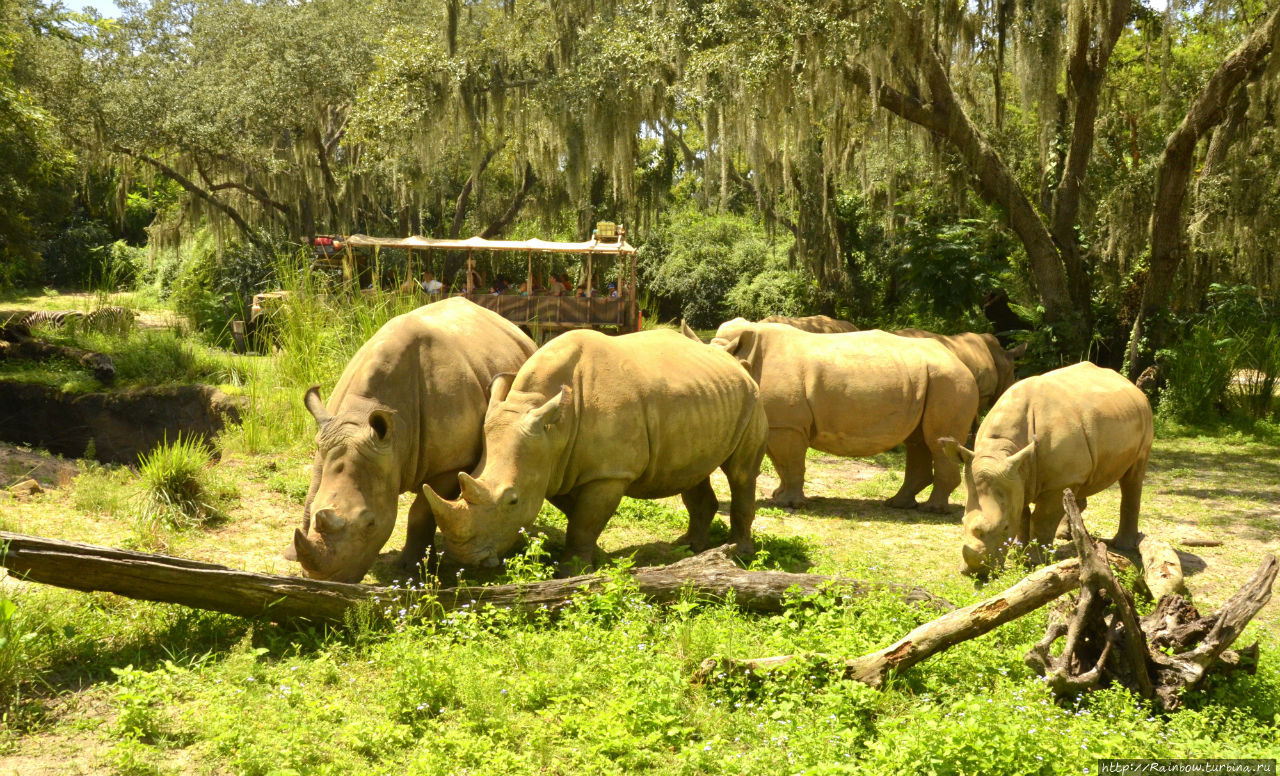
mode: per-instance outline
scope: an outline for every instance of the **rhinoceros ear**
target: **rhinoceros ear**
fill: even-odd
[[[313,416],[319,426],[324,426],[331,418],[320,397],[319,389],[319,385],[311,385],[304,394],[304,405]]]
[[[721,346],[727,353],[736,357],[749,372],[755,361],[759,338],[755,329],[743,329],[736,337],[723,342]]]
[[[489,397],[487,413],[492,412],[500,403],[506,399],[514,382],[515,373],[502,373],[495,376],[492,380],[489,386]]]
[[[681,333],[685,336],[697,342],[701,343],[702,341],[695,331],[687,324],[686,320],[682,318],[681,321]]]
[[[939,444],[944,455],[955,463],[962,466],[971,463],[974,457],[974,453],[970,450],[961,445],[953,438],[944,437],[939,439]]]
[[[561,420],[564,414],[564,408],[571,393],[571,389],[567,385],[563,385],[557,395],[536,409],[529,411],[526,421],[529,425],[530,430],[536,433],[540,433],[553,426]]]
[[[1010,473],[1015,473],[1025,479],[1035,458],[1036,439],[1034,436],[1031,442],[1026,446],[1017,452],[1009,456],[1007,460],[1008,469]]]
[[[371,411],[368,417],[368,424],[376,436],[379,442],[384,442],[388,439],[392,426],[392,413],[386,410],[376,409]]]
[[[1005,351],[1006,354],[1010,359],[1015,360],[1022,358],[1025,354],[1028,348],[1029,343],[1024,341],[1016,346]]]

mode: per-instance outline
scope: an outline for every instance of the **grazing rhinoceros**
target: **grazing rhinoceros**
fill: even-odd
[[[1015,380],[1013,360],[1014,354],[1004,350],[997,338],[993,334],[965,333],[950,335],[941,335],[918,329],[909,328],[895,331],[898,336],[917,338],[932,338],[941,343],[960,359],[971,372],[979,388],[979,412],[986,412]],[[1025,349],[1025,344],[1018,347]]]
[[[317,451],[301,530],[296,531],[285,557],[297,560],[308,577],[356,583],[366,574],[394,528],[399,493],[419,490],[424,482],[456,494],[457,472],[471,469],[481,458],[483,422],[489,385],[497,375],[517,370],[535,349],[534,343],[509,321],[465,299],[453,298],[427,305],[388,321],[351,359],[324,406],[316,386],[306,391],[305,404],[318,423]],[[425,500],[419,495],[410,507],[406,542],[400,557],[401,566],[415,566],[435,538],[435,520]]]
[[[810,447],[841,456],[866,456],[884,452],[905,441],[907,452],[905,480],[899,492],[885,503],[894,508],[915,508],[915,496],[932,482],[933,492],[921,508],[942,513],[948,510],[948,497],[961,480],[959,466],[943,455],[938,443],[938,429],[948,429],[945,435],[964,436],[974,421],[978,399],[978,388],[964,364],[939,343],[926,339],[907,339],[877,330],[839,334],[813,334],[780,324],[751,323],[741,318],[722,324],[711,344],[739,358],[759,385],[769,422],[768,452],[782,481],[772,496],[783,505],[802,505],[806,450]]]
[[[600,533],[624,495],[649,499],[681,494],[689,513],[689,530],[681,540],[697,551],[704,549],[717,502],[709,477],[717,467],[724,471],[731,490],[730,539],[742,553],[752,550],[750,530],[755,510],[755,483],[764,450],[767,422],[756,385],[732,358],[712,349],[695,345],[671,330],[655,330],[613,337],[590,331],[571,331],[536,352],[514,376],[495,383],[485,421],[483,459],[474,477],[459,473],[462,498],[448,502],[428,487],[423,489],[439,521],[446,553],[465,564],[492,564],[516,542],[520,529],[533,523],[545,498],[568,515],[563,570],[575,559],[591,563]]]
[[[1019,381],[997,401],[980,426],[972,452],[951,439],[940,440],[950,457],[963,464],[968,494],[964,526],[963,556],[967,571],[984,572],[998,559],[1000,549],[1011,539],[1049,544],[1064,515],[1063,490],[1070,487],[1083,509],[1085,498],[1119,481],[1121,486],[1120,524],[1112,544],[1123,549],[1136,547],[1141,490],[1153,436],[1152,412],[1144,393],[1116,372],[1085,362]]]
[[[763,323],[775,323],[788,325],[801,330],[813,333],[840,333],[855,332],[859,330],[857,326],[849,322],[824,315],[817,315],[801,317],[789,317],[778,315],[771,315],[759,321]]]

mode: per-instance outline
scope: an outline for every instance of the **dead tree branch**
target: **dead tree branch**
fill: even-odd
[[[106,591],[133,598],[174,603],[243,616],[342,623],[349,609],[370,601],[397,609],[413,604],[426,611],[451,611],[466,605],[504,606],[526,611],[559,610],[580,595],[597,591],[610,581],[603,575],[589,575],[534,583],[418,590],[330,582],[247,572],[198,561],[0,532],[0,542],[6,549],[0,556],[0,564],[18,578],[84,591]],[[732,599],[739,608],[753,612],[778,612],[789,597],[810,594],[833,584],[860,596],[875,590],[889,590],[910,602],[940,610],[954,608],[947,602],[918,587],[881,585],[823,575],[744,570],[731,560],[731,549],[726,545],[664,567],[645,567],[629,571],[642,595],[656,602],[673,602],[690,593],[718,600]]]
[[[1004,592],[980,602],[948,613],[915,629],[887,648],[856,658],[844,660],[844,675],[873,687],[880,687],[891,673],[899,672],[955,645],[986,633],[1003,624],[1041,607],[1076,587],[1079,582],[1080,562],[1076,559],[1068,559],[1034,572]],[[695,675],[695,681],[711,681],[725,676],[767,672],[799,659],[833,659],[824,655],[786,655],[773,657],[749,659],[708,658]]]

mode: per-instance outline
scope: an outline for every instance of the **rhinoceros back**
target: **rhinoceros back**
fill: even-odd
[[[631,482],[627,495],[644,498],[672,495],[692,488],[732,454],[746,433],[756,433],[762,441],[766,422],[755,384],[734,358],[722,351],[696,343],[672,331],[657,330],[614,337],[585,331],[567,333],[548,344],[526,363],[513,383],[511,395],[524,394],[539,401],[567,385],[572,389],[575,420],[567,450],[551,475],[548,495],[566,492],[577,484],[598,478],[616,478]]]
[[[396,448],[403,459],[402,491],[417,487],[424,479],[450,471],[470,469],[479,458],[488,387],[497,374],[517,371],[535,349],[535,344],[514,325],[502,317],[463,298],[456,297],[426,305],[391,319],[353,355],[326,404],[332,415],[379,406],[397,413],[416,434]]]
[[[1019,448],[1036,439],[1036,478],[1034,489],[1040,493],[1053,493],[1070,486],[1081,496],[1092,495],[1117,481],[1137,460],[1146,461],[1153,438],[1152,412],[1144,394],[1117,372],[1085,362],[1017,382],[997,402],[980,427],[974,447],[978,455],[993,444]]]

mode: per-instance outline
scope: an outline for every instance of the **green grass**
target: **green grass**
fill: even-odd
[[[237,495],[235,489],[211,471],[212,455],[202,438],[189,436],[184,440],[180,434],[175,441],[158,447],[139,458],[139,475],[141,490],[141,507],[135,516],[134,537],[136,546],[149,549],[167,549],[166,530],[187,530],[212,525],[226,520],[225,507]]]
[[[496,611],[464,611],[422,624],[392,619],[390,628],[335,634],[291,630],[161,605],[122,603],[106,613],[83,605],[55,613],[31,647],[43,651],[42,664],[76,665],[77,681],[93,680],[83,701],[106,706],[106,721],[84,732],[108,742],[107,764],[116,770],[174,772],[173,763],[195,761],[210,769],[240,773],[581,773],[585,774],[970,773],[1091,773],[1098,757],[1274,757],[1280,698],[1278,662],[1265,660],[1257,676],[1220,677],[1187,699],[1187,710],[1162,716],[1122,690],[1108,690],[1065,705],[1056,703],[1020,660],[1044,628],[1045,616],[1035,614],[936,657],[880,692],[840,678],[828,664],[809,661],[762,681],[691,685],[692,671],[707,657],[821,652],[842,655],[875,650],[929,616],[887,595],[851,599],[830,593],[795,603],[775,617],[745,617],[733,609],[693,600],[655,609],[621,577],[603,594],[583,599],[558,619]],[[1275,654],[1276,640],[1262,633],[1264,654]],[[69,722],[50,720],[34,727],[65,727]],[[86,652],[109,637],[99,655]]]
[[[386,610],[335,630],[300,628],[94,594],[25,585],[0,588],[0,600],[9,601],[11,639],[0,646],[0,773],[43,756],[52,770],[126,773],[691,774],[959,774],[1094,773],[1097,757],[1274,757],[1280,754],[1280,613],[1273,601],[1239,642],[1261,642],[1259,673],[1214,677],[1174,714],[1159,714],[1122,690],[1111,689],[1057,704],[1021,660],[1044,632],[1048,614],[1039,611],[936,656],[876,691],[841,679],[822,661],[804,660],[778,676],[751,682],[696,684],[690,680],[702,660],[715,655],[742,658],[801,652],[847,657],[882,648],[932,616],[884,594],[852,599],[831,591],[791,604],[777,616],[749,616],[720,603],[688,597],[671,605],[651,606],[621,576],[603,593],[584,599],[557,618],[468,610],[422,622]],[[187,556],[257,571],[295,573],[278,555],[298,523],[309,480],[314,421],[302,406],[302,390],[318,382],[326,395],[357,346],[386,320],[414,304],[391,295],[305,297],[279,319],[281,349],[253,357],[217,356],[222,381],[250,402],[243,422],[220,435],[221,462],[200,464],[197,453],[168,451],[162,470],[202,477],[227,520],[212,530],[156,529],[156,540]],[[900,485],[903,457],[899,450],[857,462],[814,453],[807,456],[809,506],[793,511],[765,501],[777,478],[770,466],[762,473],[752,566],[920,585],[961,605],[976,601],[1016,580],[1012,568],[982,588],[957,573],[960,514],[932,515],[888,509],[880,503]],[[1204,612],[1229,597],[1280,537],[1280,438],[1262,429],[1190,429],[1161,422],[1144,499],[1142,530],[1176,541],[1191,533],[1224,540],[1220,548],[1187,548],[1187,580]],[[168,478],[91,465],[72,485],[1,509],[14,530],[118,546],[134,536],[141,489],[169,488]],[[688,554],[671,543],[688,525],[679,500],[625,500],[601,537],[605,564],[665,563]],[[544,578],[564,545],[565,515],[546,504],[516,554],[486,583]],[[1085,522],[1100,535],[1114,531],[1119,497],[1114,488],[1090,499]],[[391,582],[391,553],[403,540],[403,518],[370,577]],[[724,513],[713,525],[713,541],[727,538]],[[725,509],[727,488],[718,474],[712,479]]]

